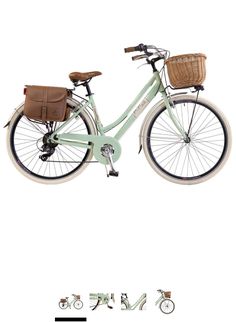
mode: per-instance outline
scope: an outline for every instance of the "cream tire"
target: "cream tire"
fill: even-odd
[[[187,185],[193,184],[197,184],[208,180],[214,176],[222,169],[226,162],[229,156],[231,148],[232,143],[232,139],[230,126],[227,120],[222,112],[213,104],[207,100],[202,98],[198,98],[198,103],[204,105],[208,107],[216,114],[219,119],[223,124],[226,132],[227,140],[225,149],[224,154],[219,162],[212,171],[210,170],[208,174],[191,179],[177,178],[167,173],[157,166],[150,153],[150,149],[148,147],[148,142],[147,138],[148,136],[148,132],[152,123],[154,118],[165,108],[164,102],[159,103],[154,106],[147,115],[144,121],[140,136],[141,138],[141,143],[143,147],[146,158],[149,163],[155,172],[170,182]],[[190,100],[191,101],[195,100],[195,97],[191,95],[180,95],[173,97],[173,101],[177,103],[186,100]]]
[[[11,134],[17,120],[22,113],[24,108],[24,104],[22,104],[22,105],[18,107],[12,116],[8,126],[7,139],[7,148],[9,156],[17,170],[22,174],[29,179],[39,183],[48,184],[57,184],[66,182],[75,178],[85,170],[89,163],[87,162],[92,159],[93,155],[93,153],[92,148],[87,150],[88,151],[85,162],[76,170],[75,171],[57,179],[52,179],[40,177],[33,175],[29,172],[22,168],[22,167],[17,161],[13,152],[11,148]],[[90,132],[90,134],[94,135],[97,133],[93,122],[91,117],[88,112],[84,110],[81,114],[86,122]]]

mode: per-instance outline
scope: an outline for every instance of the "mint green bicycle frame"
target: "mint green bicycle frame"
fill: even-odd
[[[97,300],[101,301],[100,302],[100,304],[107,304],[109,302],[110,298],[109,294],[107,292],[106,294],[102,293],[90,293],[90,299]]]
[[[98,115],[93,95],[90,95],[87,101],[80,102],[77,109],[70,118],[54,131],[50,138],[51,141],[56,143],[76,146],[88,149],[92,149],[91,141],[96,148],[97,144],[100,147],[104,142],[104,138],[108,139],[108,143],[110,142],[115,148],[120,149],[118,141],[126,132],[134,122],[159,92],[162,94],[162,97],[170,117],[182,138],[186,139],[187,135],[178,120],[172,112],[171,101],[167,94],[162,82],[158,71],[156,71],[148,82],[128,107],[117,120],[107,126],[103,126]],[[94,121],[99,135],[64,133],[59,133],[63,129],[87,107],[91,109],[94,113]],[[120,124],[124,123],[113,137],[106,136],[105,134]],[[100,155],[100,149],[98,149],[97,154]],[[118,159],[119,155],[113,160],[115,161]],[[98,157],[99,161],[102,162]],[[96,150],[94,154],[96,154]]]
[[[123,302],[125,302],[127,306],[127,308],[123,309],[122,307],[122,310],[134,310],[136,308],[146,300],[146,293],[145,293],[143,294],[142,294],[138,300],[137,300],[132,306],[129,302],[128,298],[125,298]]]
[[[162,293],[159,298],[156,300],[155,305],[161,304],[160,303],[161,301],[166,299]]]
[[[109,293],[103,294],[105,293],[90,293],[89,298],[90,296],[90,300],[97,300],[98,302],[97,306],[105,304],[109,307],[108,305],[110,300],[113,300],[111,301],[115,302],[114,297],[114,292],[113,294],[112,292],[110,297]]]

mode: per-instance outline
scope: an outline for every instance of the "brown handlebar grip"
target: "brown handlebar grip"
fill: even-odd
[[[137,55],[132,57],[132,59],[133,61],[141,59],[147,58],[147,55],[145,54],[141,54],[143,55]]]
[[[133,52],[136,51],[136,47],[126,47],[128,48],[124,48],[125,53]]]

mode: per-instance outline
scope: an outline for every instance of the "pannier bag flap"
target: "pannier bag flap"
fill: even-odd
[[[68,90],[65,88],[59,87],[37,86],[26,86],[26,96],[24,108],[24,114],[29,118],[37,120],[48,121],[57,121],[61,122],[68,118],[67,104]]]
[[[60,301],[61,303],[65,303],[66,301],[66,299],[61,299]]]

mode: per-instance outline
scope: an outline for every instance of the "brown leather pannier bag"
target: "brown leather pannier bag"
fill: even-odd
[[[62,303],[66,303],[66,299],[61,299],[60,302]]]
[[[27,84],[25,91],[26,97],[24,107],[24,115],[31,119],[42,121],[57,121],[61,122],[66,120],[69,117],[70,111],[69,107],[67,105],[67,98],[69,95],[68,89],[60,87],[36,86],[28,86]]]

